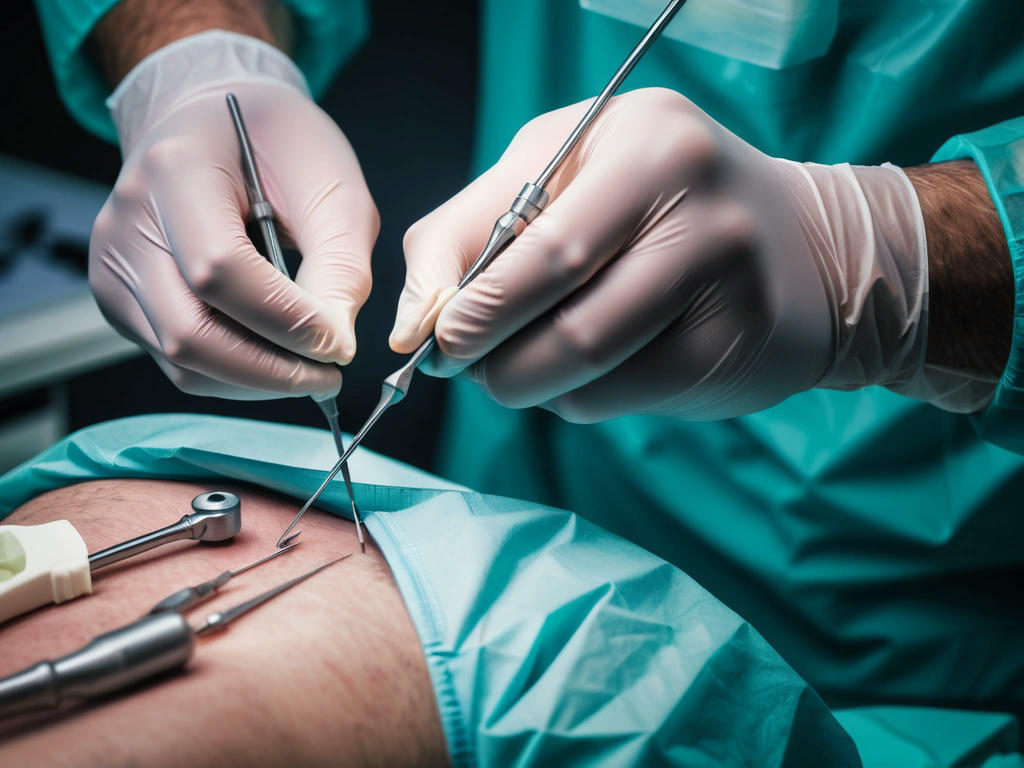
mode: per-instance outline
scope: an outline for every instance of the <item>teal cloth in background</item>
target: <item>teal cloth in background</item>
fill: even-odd
[[[755,627],[830,702],[915,702],[1024,711],[1024,647],[1005,639],[1024,635],[1018,585],[1024,577],[1024,528],[1019,511],[1024,489],[1020,370],[1011,365],[988,412],[972,420],[875,388],[849,393],[813,390],[757,414],[719,423],[688,423],[639,415],[592,425],[572,425],[540,410],[503,410],[466,381],[455,381],[448,409],[439,473],[482,491],[525,498],[571,510],[681,567]],[[728,51],[714,51],[668,38],[657,41],[622,88],[672,87],[764,152],[798,161],[924,164],[949,137],[973,130],[939,158],[983,151],[991,190],[1002,206],[1018,275],[1015,353],[1019,359],[1024,330],[1023,254],[1017,244],[1024,225],[1020,191],[1024,177],[1024,45],[1024,4],[1017,0],[840,1],[834,30],[811,29],[810,35],[831,34],[822,55],[775,68],[760,65],[739,34]],[[535,115],[594,95],[642,33],[640,27],[581,9],[575,0],[486,0],[476,170],[495,161],[519,128]],[[802,6],[761,0],[755,6]]]
[[[1024,116],[974,132],[955,137],[940,147],[933,160],[937,162],[959,158],[972,158],[983,173],[1001,218],[1009,245],[1015,282],[1014,324],[1010,356],[993,404],[976,419],[979,431],[986,439],[1019,453],[1024,453]]]
[[[364,450],[353,458],[356,494],[369,530],[385,555],[417,629],[431,673],[452,760],[456,766],[564,765],[795,766],[842,768],[859,765],[854,745],[819,698],[750,626],[677,568],[567,512],[511,499],[478,495]],[[170,415],[140,417],[101,424],[76,433],[0,479],[0,516],[45,490],[98,477],[174,478],[242,480],[303,499],[315,489],[334,447],[327,432],[226,418]],[[322,507],[337,515],[348,509],[342,483],[335,483],[322,498]]]
[[[1024,768],[1024,758],[1017,751],[1019,733],[1016,719],[1004,714],[909,707],[875,707],[836,711],[836,717],[855,741],[866,768]]]

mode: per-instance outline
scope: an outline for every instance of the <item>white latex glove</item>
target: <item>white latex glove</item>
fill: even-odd
[[[105,317],[124,335],[146,348],[176,385],[187,392],[238,399],[337,394],[342,376],[333,363],[346,364],[355,353],[354,319],[370,290],[370,254],[379,229],[378,217],[353,150],[335,123],[310,100],[302,75],[283,52],[252,38],[218,30],[185,38],[152,54],[131,71],[108,102],[120,135],[124,164],[112,193],[95,221],[90,244],[90,283]],[[227,91],[238,97],[268,198],[277,216],[281,237],[296,244],[304,258],[294,282],[279,274],[246,237],[248,208],[239,145],[225,101]]]
[[[411,352],[435,323],[441,355],[427,361],[426,372],[448,376],[463,369],[495,400],[510,407],[542,405],[572,421],[589,422],[634,412],[667,414],[693,420],[725,418],[760,410],[813,386],[847,389],[879,384],[969,411],[992,390],[944,380],[941,392],[924,367],[927,297],[927,259],[924,226],[915,191],[903,172],[894,166],[867,167],[801,164],[768,157],[726,130],[676,92],[649,88],[613,98],[548,187],[552,199],[543,213],[471,284],[453,297],[451,289],[483,246],[496,217],[506,210],[523,183],[537,177],[590,102],[542,115],[521,130],[498,163],[450,201],[414,225],[406,235],[407,278],[390,344],[396,351]]]

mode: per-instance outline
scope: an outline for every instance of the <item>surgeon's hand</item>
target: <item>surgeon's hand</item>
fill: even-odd
[[[510,407],[544,406],[572,421],[589,422],[634,412],[669,414],[688,419],[718,419],[756,411],[816,385],[847,390],[876,383],[901,388],[917,377],[923,363],[927,264],[923,223],[915,192],[900,168],[800,164],[768,157],[729,132],[676,92],[651,88],[613,98],[549,185],[549,207],[472,283],[451,299],[452,288],[484,245],[495,218],[506,210],[523,183],[537,177],[589,104],[583,103],[544,115],[524,126],[495,166],[408,231],[405,242],[407,277],[390,343],[396,351],[411,352],[435,324],[441,355],[429,361],[428,372],[445,376],[464,370],[495,400]]]
[[[124,335],[146,348],[176,385],[190,393],[244,399],[338,393],[342,376],[334,364],[346,364],[355,354],[354,320],[370,289],[370,255],[378,230],[378,217],[351,146],[333,121],[310,100],[301,74],[282,52],[253,38],[215,31],[187,37],[150,55],[125,78],[110,101],[125,161],[113,191],[94,224],[90,246],[90,283],[105,317]],[[304,259],[294,282],[278,273],[245,234],[248,208],[238,140],[224,98],[229,91],[237,96],[253,144],[266,193],[277,216],[282,237],[298,246]]]

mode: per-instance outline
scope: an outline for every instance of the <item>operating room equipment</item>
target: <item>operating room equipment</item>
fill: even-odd
[[[344,555],[293,578],[231,608],[210,614],[198,628],[193,628],[179,610],[169,610],[147,615],[132,623],[99,636],[83,647],[59,659],[41,661],[0,681],[0,718],[38,709],[54,708],[66,701],[104,696],[134,685],[152,677],[184,666],[192,656],[196,637],[221,629],[263,603],[348,556]]]
[[[545,207],[550,197],[544,188],[597,115],[687,0],[671,0],[598,95],[557,152],[534,182],[525,184],[506,213],[498,218],[484,247],[457,285],[460,290],[478,276]],[[316,491],[299,511],[279,539],[279,546],[308,509],[312,506],[339,471],[343,471],[349,457],[388,408],[405,398],[414,373],[419,366],[433,351],[436,344],[436,337],[431,333],[404,365],[387,377],[382,386],[381,398],[369,417]]]
[[[92,571],[170,542],[188,539],[209,542],[227,541],[237,534],[241,526],[241,501],[236,495],[218,490],[196,495],[192,502],[193,512],[185,515],[176,523],[88,556],[84,540],[68,520],[57,520],[33,526],[0,525],[0,623],[50,603],[61,603],[92,592]]]
[[[233,93],[228,93],[225,98],[238,138],[241,149],[243,173],[252,216],[259,226],[267,251],[268,258],[279,272],[290,278],[274,223],[274,212],[264,192],[255,157],[237,98]],[[339,423],[339,413],[336,398],[314,399],[326,418],[339,455],[346,455]],[[365,540],[347,461],[342,462],[341,469],[346,489],[349,495],[352,514],[361,551],[365,554]]]
[[[0,525],[0,623],[47,604],[64,602],[93,591],[86,543],[68,520],[56,520],[41,525]]]
[[[190,586],[177,591],[159,602],[148,612],[153,614],[165,611],[185,611],[210,598],[226,583],[231,579],[250,569],[262,564],[298,546],[298,541],[284,547],[276,549],[270,554],[238,569],[225,571],[213,578],[196,585]]]
[[[197,495],[192,501],[193,512],[185,515],[177,522],[155,531],[129,540],[89,555],[90,570],[95,570],[171,542],[190,539],[205,542],[222,542],[232,539],[241,529],[241,500],[234,494],[221,491],[212,491]]]

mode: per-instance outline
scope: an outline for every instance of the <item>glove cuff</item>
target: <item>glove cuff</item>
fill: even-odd
[[[924,222],[915,189],[903,170],[891,164],[868,166],[803,164],[802,169],[814,189],[817,206],[830,247],[821,249],[821,266],[832,306],[836,332],[835,359],[818,387],[847,390],[876,385],[957,412],[972,412],[984,407],[993,394],[997,378],[925,364],[928,329],[928,255]]]
[[[123,155],[127,155],[138,138],[143,135],[157,122],[196,92],[214,87],[246,82],[263,82],[295,89],[308,96],[309,91],[302,73],[286,54],[269,44],[252,37],[222,30],[208,30],[181,39],[159,49],[139,62],[120,83],[106,102],[116,126]]]

